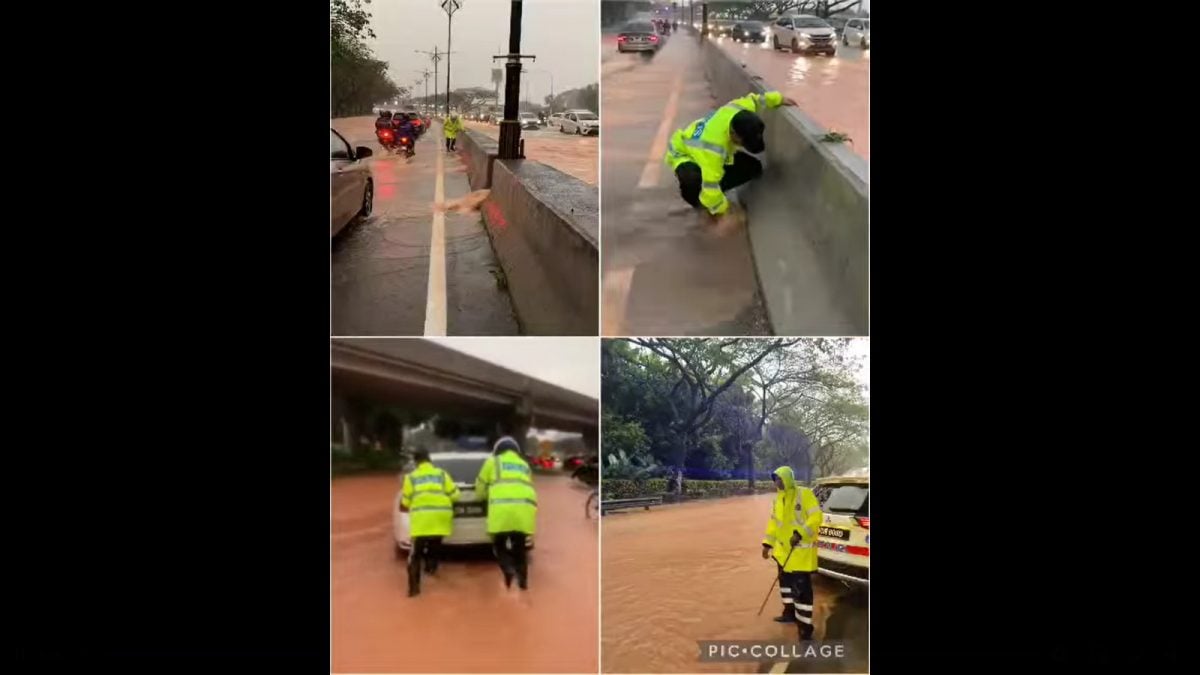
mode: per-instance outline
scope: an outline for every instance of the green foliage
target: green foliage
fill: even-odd
[[[604,477],[612,476],[614,478],[639,481],[649,478],[658,467],[652,458],[644,456],[630,456],[623,449],[615,453],[607,454],[606,463],[603,468]]]
[[[364,8],[371,0],[330,0],[330,83],[331,117],[339,117],[369,113],[374,103],[393,98],[404,93],[406,89],[396,86],[387,75],[388,63],[376,59],[362,40],[376,37],[370,27],[370,13]]]

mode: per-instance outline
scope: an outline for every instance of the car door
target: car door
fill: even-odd
[[[569,133],[574,133],[575,127],[575,122],[574,124],[575,117],[574,113],[567,113],[564,117],[563,126],[563,130]]]
[[[358,209],[359,201],[355,192],[355,187],[360,181],[354,168],[355,164],[351,147],[336,131],[330,129],[331,226],[331,236],[343,227]]]
[[[858,39],[858,24],[857,20],[852,20],[848,22],[844,31],[844,37],[846,42],[851,43],[855,43]]]
[[[790,43],[791,37],[791,21],[787,18],[780,18],[776,25],[776,31],[779,43],[783,45]]]

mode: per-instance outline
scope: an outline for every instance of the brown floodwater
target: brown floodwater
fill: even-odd
[[[781,608],[777,586],[760,617],[756,615],[777,572],[773,562],[761,559],[761,540],[774,496],[769,494],[698,502],[613,513],[604,517],[602,529],[602,671],[620,673],[757,672],[770,664],[698,662],[698,640],[764,640],[792,642],[798,640],[796,626],[773,623]],[[865,640],[867,627],[865,593],[815,575],[814,625],[816,638]],[[859,660],[814,672],[866,672],[865,653]]]
[[[596,672],[598,667],[598,524],[584,515],[588,489],[564,476],[536,476],[539,501],[538,529],[530,566],[530,590],[504,589],[501,573],[487,550],[456,556],[442,563],[436,577],[423,577],[421,596],[407,598],[405,564],[392,556],[391,503],[400,484],[397,476],[350,477],[333,480],[331,491],[331,580],[332,666],[333,673],[418,672]]]

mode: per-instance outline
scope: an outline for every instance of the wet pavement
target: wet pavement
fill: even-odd
[[[597,185],[597,180],[599,169],[599,138],[595,136],[581,136],[563,133],[557,128],[546,127],[538,130],[522,130],[521,137],[525,142],[525,157],[546,164],[575,177],[593,186]],[[477,122],[466,122],[467,128],[480,132],[494,139],[498,139],[500,126]]]
[[[607,335],[763,335],[771,332],[762,304],[745,228],[717,233],[706,213],[692,209],[679,197],[677,180],[662,159],[670,134],[720,105],[709,92],[695,40],[680,33],[667,39],[665,46],[651,59],[638,54],[617,54],[614,36],[606,35],[601,41],[602,112],[602,243],[603,281],[602,334]]]
[[[530,590],[505,589],[497,566],[487,549],[456,554],[441,564],[436,576],[422,578],[422,594],[411,599],[406,596],[406,574],[403,560],[394,559],[390,510],[400,483],[397,476],[348,477],[334,480],[331,489],[331,573],[332,673],[429,672],[597,672],[598,593],[598,523],[584,516],[588,488],[564,475],[535,476],[539,499],[538,529],[530,559]]]
[[[437,124],[417,142],[415,157],[410,160],[387,154],[375,139],[372,117],[336,119],[330,123],[353,145],[372,148],[371,167],[375,193],[373,214],[368,219],[347,226],[332,242],[331,301],[332,330],[335,335],[424,335],[427,328],[427,314],[445,317],[444,323],[434,320],[430,335],[442,329],[448,335],[516,335],[519,329],[507,293],[496,280],[500,270],[478,212],[445,212],[441,240],[435,241],[435,195],[440,155],[445,201],[452,201],[470,194],[465,165],[458,155],[442,153],[441,130]],[[430,290],[431,250],[442,252],[440,263],[445,281]]]
[[[869,108],[870,50],[863,50],[855,46],[839,46],[837,56],[808,56],[773,50],[770,42],[759,44],[739,43],[723,37],[713,40],[746,68],[763,77],[763,83],[796,100],[800,109],[826,129],[847,134],[852,140],[848,146],[866,160],[870,160],[870,112]]]
[[[756,672],[867,673],[867,592],[815,574],[814,623],[816,639],[853,640],[847,647],[847,658],[839,663],[699,663],[698,640],[757,640],[792,643],[798,639],[796,627],[773,622],[781,607],[777,585],[761,616],[756,614],[776,575],[776,564],[760,557],[760,545],[774,495],[764,494],[618,512],[604,516],[602,528],[602,672],[632,673],[717,672]]]

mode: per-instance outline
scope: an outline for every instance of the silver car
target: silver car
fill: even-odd
[[[578,135],[598,135],[599,131],[599,119],[595,114],[590,111],[582,110],[576,111],[568,111],[563,117],[560,124],[560,131],[563,133],[572,133]]]
[[[339,134],[330,128],[330,175],[331,205],[330,238],[334,237],[347,225],[357,218],[366,218],[371,214],[373,206],[373,182],[369,164],[365,161],[372,156],[372,151],[365,147],[351,148],[350,144]]]
[[[649,21],[632,21],[624,26],[617,38],[618,53],[630,52],[657,52],[660,47],[662,41],[654,25]]]

